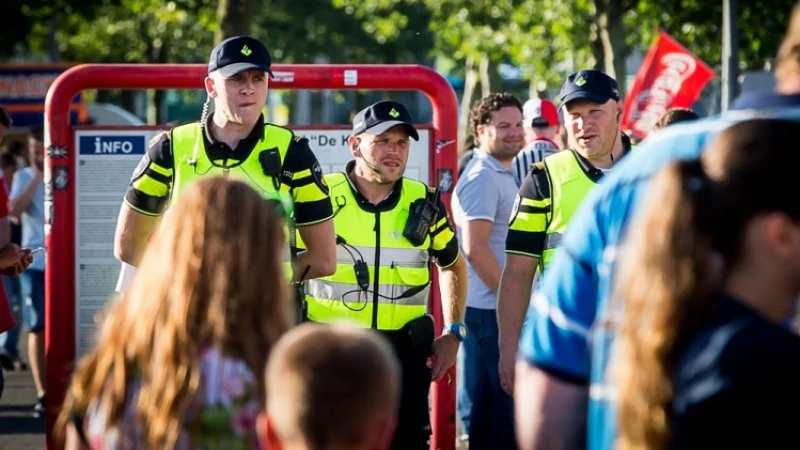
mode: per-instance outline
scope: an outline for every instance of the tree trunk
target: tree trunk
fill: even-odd
[[[537,75],[534,73],[531,77],[529,81],[528,92],[528,98],[530,99],[535,98],[539,98]]]
[[[218,5],[217,16],[219,27],[215,34],[215,42],[219,42],[224,39],[232,36],[243,35],[251,35],[251,30],[252,18],[253,0],[220,0]]]
[[[459,137],[458,141],[459,147],[459,154],[465,150],[468,144],[468,138],[471,132],[469,128],[469,115],[472,104],[472,100],[477,82],[478,75],[475,69],[475,62],[473,56],[468,56],[465,63],[465,70],[464,91],[462,97],[459,114]]]
[[[621,0],[595,0],[596,12],[596,20],[603,51],[604,61],[604,71],[617,80],[620,92],[620,97],[624,97],[626,90],[626,61],[628,50],[625,40],[625,33],[623,21],[624,6]]]
[[[604,49],[600,35],[599,26],[597,20],[594,21],[596,22],[591,25],[590,36],[590,45],[594,61],[593,68],[600,70],[605,70],[605,60]],[[582,68],[576,68],[576,70],[580,70]]]
[[[481,87],[482,98],[486,97],[491,94],[492,81],[490,75],[490,63],[488,55],[484,54],[481,54],[481,58],[479,63],[479,67]]]
[[[165,104],[167,91],[164,89],[155,89],[153,100],[154,114],[154,124],[162,124],[166,122],[166,117],[167,113]],[[171,44],[165,38],[153,44],[153,61],[160,64],[163,64],[167,62],[167,50]]]
[[[120,93],[119,105],[124,109],[132,113],[145,120],[146,120],[146,113],[143,118],[141,112],[139,109],[137,103],[137,94],[141,91],[131,90],[121,90]],[[109,100],[111,97],[109,94]]]

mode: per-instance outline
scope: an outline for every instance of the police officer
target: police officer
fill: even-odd
[[[147,151],[134,172],[121,209],[115,236],[115,256],[123,262],[134,266],[139,263],[148,237],[156,226],[166,207],[176,202],[186,187],[197,179],[214,176],[232,177],[245,181],[266,197],[291,196],[294,203],[294,222],[308,250],[297,254],[294,277],[310,278],[333,274],[335,267],[335,245],[331,205],[321,168],[306,139],[297,138],[289,129],[266,123],[260,111],[266,102],[271,61],[267,48],[257,38],[238,36],[223,40],[211,51],[205,85],[209,100],[213,100],[214,111],[207,115],[208,99],[201,120],[178,126],[152,140]]]
[[[466,291],[466,264],[460,256],[458,243],[444,206],[435,191],[421,182],[404,177],[409,154],[410,139],[419,140],[419,135],[406,108],[398,102],[382,101],[365,108],[354,117],[352,136],[348,140],[354,159],[347,164],[344,172],[327,174],[325,178],[330,189],[337,233],[337,263],[334,275],[309,281],[307,287],[308,319],[323,323],[346,321],[360,327],[376,329],[392,343],[402,366],[402,394],[399,424],[393,443],[395,449],[428,449],[429,421],[428,396],[431,380],[437,380],[455,363],[459,343],[467,335],[463,320]],[[430,295],[431,257],[439,267],[439,281],[445,326],[441,336],[436,339],[432,318],[426,314]]]
[[[519,190],[506,241],[506,262],[498,294],[498,317],[500,332],[500,377],[502,386],[507,392],[512,393],[517,346],[524,316],[529,305],[530,293],[537,267],[545,269],[559,245],[560,239],[576,209],[588,192],[601,178],[629,149],[629,141],[623,139],[620,130],[622,111],[617,82],[600,70],[586,70],[571,74],[561,87],[560,100],[569,141],[575,148],[551,155],[534,165]]]

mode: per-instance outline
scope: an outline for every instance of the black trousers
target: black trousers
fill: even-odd
[[[426,316],[411,322],[400,330],[380,332],[390,340],[400,362],[402,371],[401,400],[397,429],[392,442],[392,450],[427,450],[429,446],[428,442],[431,432],[429,406],[428,400],[431,383],[431,371],[426,364],[427,358],[431,355],[434,332],[433,322],[430,317]]]

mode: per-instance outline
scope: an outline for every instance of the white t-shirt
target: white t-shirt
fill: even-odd
[[[125,293],[129,287],[138,269],[134,266],[130,265],[126,263],[122,263],[118,279],[116,286],[116,292],[121,293]]]

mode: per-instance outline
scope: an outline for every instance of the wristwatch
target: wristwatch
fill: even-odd
[[[458,340],[459,342],[463,342],[463,341],[467,336],[468,330],[465,324],[460,322],[455,322],[445,326],[442,333],[448,332],[452,333]]]

